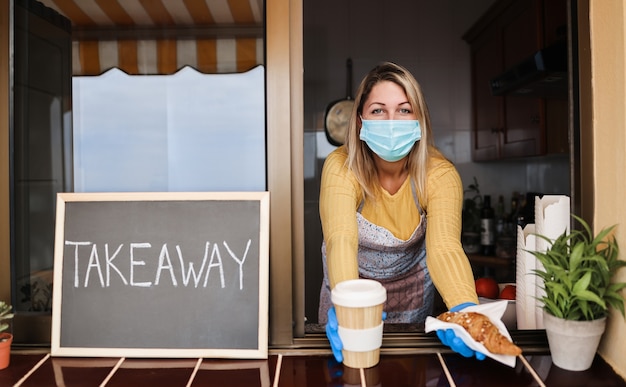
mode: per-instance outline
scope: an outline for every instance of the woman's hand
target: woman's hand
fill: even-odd
[[[485,354],[473,350],[466,345],[460,337],[456,336],[455,332],[451,329],[445,330],[446,329],[441,329],[436,331],[437,336],[443,344],[449,347],[454,351],[460,354],[465,357],[475,357],[479,360],[484,360],[486,356]],[[468,302],[456,306],[450,309],[451,312],[457,312],[469,306],[475,305],[474,303]]]
[[[326,334],[331,346],[332,351],[336,361],[342,363],[343,359],[342,352],[343,344],[339,336],[338,331],[338,323],[334,306],[328,309],[327,315]]]
[[[337,362],[342,363],[343,359],[342,351],[343,347],[342,341],[338,333],[338,323],[334,306],[328,309],[327,316],[327,323],[325,328],[327,337],[330,343],[331,347],[334,357]],[[382,320],[385,321],[387,314],[383,310],[382,315]]]

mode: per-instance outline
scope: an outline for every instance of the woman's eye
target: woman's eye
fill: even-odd
[[[400,108],[400,112],[403,114],[410,114],[411,112],[411,110],[406,108],[402,108],[401,110]]]
[[[372,114],[378,114],[382,113],[382,109],[378,108],[379,109],[374,109],[372,110]]]

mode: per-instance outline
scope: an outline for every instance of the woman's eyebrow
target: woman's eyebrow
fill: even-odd
[[[374,101],[367,105],[370,106],[376,104],[385,106],[388,104],[381,102],[376,102]],[[405,101],[397,104],[398,106],[400,105],[409,104],[410,106],[410,102],[409,101]]]

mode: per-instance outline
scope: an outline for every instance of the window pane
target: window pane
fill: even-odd
[[[113,191],[244,191],[265,190],[265,133],[264,68],[259,66],[245,73],[231,74],[202,74],[188,67],[172,75],[148,75],[130,76],[115,68],[97,77],[73,77],[75,192]]]

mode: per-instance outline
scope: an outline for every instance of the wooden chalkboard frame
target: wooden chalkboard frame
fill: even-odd
[[[54,253],[53,310],[52,315],[51,356],[99,357],[162,358],[228,358],[251,359],[267,359],[268,336],[269,288],[269,192],[130,192],[126,193],[57,193],[56,229]],[[171,347],[114,347],[82,345],[64,345],[62,339],[63,310],[71,309],[70,301],[64,307],[63,283],[73,279],[64,277],[63,265],[66,260],[65,254],[66,208],[73,202],[93,202],[116,206],[116,202],[195,202],[193,201],[218,202],[223,201],[234,202],[255,202],[255,209],[258,203],[259,212],[254,220],[259,222],[258,249],[258,318],[257,345],[253,348],[192,348],[175,346]],[[254,332],[248,332],[251,336]]]

